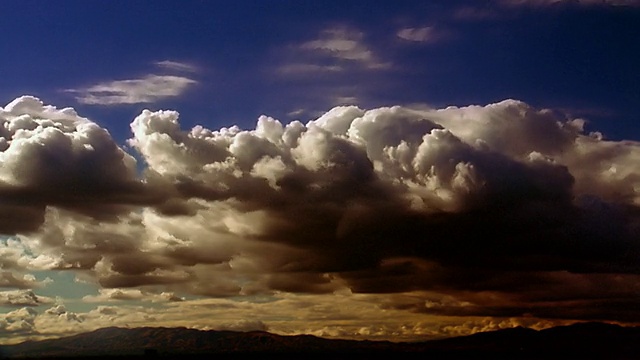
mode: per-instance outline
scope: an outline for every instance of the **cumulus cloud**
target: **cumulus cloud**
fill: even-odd
[[[37,315],[36,311],[30,308],[20,308],[22,309],[15,310],[5,314],[0,314],[0,335],[9,337],[24,334],[30,334],[35,332],[35,319]]]
[[[4,291],[0,292],[0,306],[37,306],[46,303],[52,302],[51,298],[36,295],[33,291],[29,290],[13,290],[11,291]]]
[[[71,108],[58,109],[51,106],[46,106],[38,99],[27,95],[16,99],[0,110],[0,215],[0,233],[9,234],[34,230],[44,221],[46,206],[54,205],[99,217],[117,213],[123,210],[123,205],[148,201],[150,196],[137,176],[135,159],[116,144],[107,130],[80,116]]]
[[[130,169],[135,163],[98,127],[102,148],[80,183],[92,191],[79,196],[92,205],[110,204],[117,193],[126,209],[104,218],[52,195],[38,204],[46,207],[30,233],[22,232],[15,239],[34,256],[43,255],[59,269],[81,269],[105,289],[87,301],[130,300],[161,300],[183,293],[217,297],[272,295],[290,293],[323,295],[348,291],[358,294],[387,295],[387,309],[446,317],[482,317],[519,318],[528,314],[540,319],[597,319],[640,322],[640,315],[633,306],[640,278],[637,264],[640,196],[639,142],[611,141],[583,132],[584,120],[570,118],[551,110],[537,109],[514,99],[493,104],[418,110],[399,106],[370,109],[342,105],[305,124],[297,120],[286,124],[267,116],[260,116],[254,129],[244,130],[236,126],[214,130],[201,126],[182,130],[178,111],[144,111],[132,121],[130,147],[144,160],[145,170],[138,178]],[[42,184],[45,180],[21,169],[44,170],[16,165],[2,174],[7,184]],[[47,178],[63,189],[77,179],[71,164],[65,178],[52,171]],[[163,194],[159,198],[122,195],[134,182],[142,194]],[[4,125],[10,139],[29,133]],[[20,159],[23,148],[17,147],[14,156],[26,165],[40,154]],[[350,334],[385,332],[375,327],[363,330],[349,329]],[[53,147],[54,141],[41,141],[41,153]],[[86,179],[98,179],[111,186],[97,186]],[[78,124],[61,133],[77,133]],[[121,172],[105,172],[106,163]],[[18,264],[15,253],[7,263]],[[398,294],[413,294],[408,298],[392,296]],[[82,145],[94,137],[84,136]],[[77,146],[81,155],[87,146]]]
[[[30,274],[26,274],[21,277],[16,277],[14,273],[9,271],[0,271],[0,288],[12,288],[25,289],[40,286],[42,282],[37,281],[35,277]]]
[[[179,96],[183,93],[192,85],[197,82],[193,79],[183,76],[150,74],[141,78],[120,80],[104,82],[84,88],[65,90],[68,92],[74,94],[77,101],[84,104],[95,105],[112,105],[146,103],[151,103],[166,98]],[[169,63],[173,70],[177,67],[175,63]],[[164,67],[170,67],[166,63],[162,63]]]

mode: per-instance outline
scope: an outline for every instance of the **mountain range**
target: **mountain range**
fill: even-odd
[[[340,354],[363,355],[398,354],[405,358],[428,356],[432,358],[470,358],[482,355],[495,358],[524,359],[553,358],[562,357],[586,359],[640,359],[640,327],[629,327],[600,323],[579,323],[573,325],[556,327],[538,331],[526,328],[515,328],[479,333],[473,335],[420,342],[405,342],[342,340],[321,338],[309,335],[284,336],[263,332],[206,331],[184,328],[145,327],[141,328],[103,328],[90,332],[62,338],[37,341],[29,341],[18,344],[0,346],[0,359],[27,358],[39,359],[86,358],[97,359],[102,358],[145,358],[149,357],[190,359],[195,358],[208,358],[217,359],[230,357],[276,355],[282,358],[308,354],[336,355]]]

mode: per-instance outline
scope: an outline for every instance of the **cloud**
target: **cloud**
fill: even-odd
[[[304,63],[293,63],[289,64],[285,64],[278,68],[278,72],[282,74],[289,75],[302,74],[331,72],[340,72],[344,70],[343,68],[337,65],[324,65]]]
[[[190,78],[181,76],[169,75],[162,75],[150,74],[141,78],[111,81],[100,83],[84,88],[64,90],[70,93],[76,94],[76,100],[81,103],[92,105],[113,105],[147,103],[152,103],[167,98],[181,96],[189,87],[197,82]],[[167,67],[165,62],[163,67]],[[175,70],[175,63],[173,67]]]
[[[130,171],[129,160],[104,131],[65,112],[38,105],[40,128],[48,125],[42,118],[71,117],[70,125],[49,125],[73,140],[61,144],[45,136],[38,150],[71,148],[70,156],[95,156],[83,173],[70,164],[64,178],[52,171],[48,176],[35,176],[50,163],[31,168],[40,155],[26,146],[13,148],[14,167],[4,167],[3,179],[12,186],[25,183],[41,188],[53,181],[58,189],[90,189],[83,194],[68,192],[101,211],[92,211],[41,191],[41,216],[28,231],[19,231],[16,240],[32,257],[42,255],[59,269],[80,270],[103,288],[98,295],[85,300],[152,300],[170,293],[223,298],[303,294],[328,301],[343,292],[364,296],[395,311],[457,320],[461,317],[523,318],[529,315],[550,321],[594,319],[613,321],[640,321],[640,315],[632,305],[637,296],[640,270],[637,263],[640,195],[639,142],[611,141],[583,132],[584,121],[513,99],[492,104],[434,109],[412,109],[398,106],[369,109],[341,105],[306,123],[295,121],[286,124],[268,116],[260,116],[254,129],[243,130],[236,126],[212,130],[203,126],[182,129],[177,111],[143,111],[132,121],[129,145],[145,162],[141,176]],[[6,138],[13,139],[39,131],[33,116],[12,115],[25,105],[24,98],[4,110]],[[374,334],[397,330],[372,324],[369,329],[327,328],[325,333]],[[99,216],[118,194],[124,208]],[[76,121],[94,128],[97,135],[73,136],[81,128]],[[7,264],[17,264],[22,255],[7,252]],[[427,328],[413,324],[407,328],[427,332]],[[316,323],[315,332],[327,325]],[[135,196],[124,191],[136,188]]]
[[[348,61],[359,64],[368,69],[384,69],[389,67],[389,63],[383,63],[379,61],[373,51],[363,42],[364,38],[364,34],[359,31],[345,27],[337,27],[324,30],[317,39],[306,42],[300,45],[300,49],[324,55],[342,61]]]
[[[159,67],[170,70],[181,72],[197,72],[199,69],[195,66],[187,63],[168,60],[164,60],[162,61],[158,61],[153,64]]]
[[[127,205],[150,201],[156,196],[149,193],[137,175],[135,159],[116,144],[107,130],[80,116],[71,108],[58,109],[51,106],[46,106],[38,99],[27,95],[14,100],[0,111],[0,206],[0,232],[6,234],[33,231],[39,227],[44,220],[47,206],[54,205],[98,218],[114,216],[120,212],[132,210]]]
[[[53,300],[47,297],[40,296],[36,295],[33,291],[29,290],[14,290],[10,291],[0,291],[0,306],[37,306],[45,303],[49,303],[53,301]]]
[[[29,274],[24,275],[20,278],[15,276],[15,274],[9,271],[0,271],[0,288],[12,288],[25,289],[29,288],[38,287],[46,283],[37,281],[33,275]]]
[[[429,27],[411,28],[404,28],[399,30],[396,35],[401,39],[408,41],[414,42],[429,43],[436,42],[442,38],[442,34],[436,31],[434,27],[427,26]]]
[[[117,300],[126,300],[145,301],[156,302],[179,301],[185,300],[171,293],[164,292],[160,293],[152,293],[135,289],[99,289],[99,295],[88,295],[82,298],[85,302],[105,302]]]
[[[227,323],[223,323],[216,326],[216,330],[223,331],[241,331],[245,332],[254,331],[267,331],[268,327],[261,321],[257,320],[248,320],[245,319],[241,320]]]
[[[36,311],[30,308],[20,308],[22,309],[15,310],[5,314],[0,314],[0,335],[6,336],[7,338],[23,334],[32,334],[35,330],[35,319],[37,315]]]

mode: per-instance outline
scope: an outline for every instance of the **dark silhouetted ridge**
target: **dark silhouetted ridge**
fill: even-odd
[[[406,357],[410,355],[455,358],[482,355],[505,358],[537,358],[553,356],[569,356],[573,358],[632,359],[640,355],[640,328],[598,323],[583,323],[537,331],[525,328],[514,328],[476,334],[468,336],[413,343],[397,343],[385,341],[363,341],[326,339],[309,335],[283,336],[262,332],[205,331],[183,328],[146,327],[129,329],[112,327],[63,338],[39,341],[30,341],[15,345],[8,345],[0,347],[0,355],[10,358],[24,358],[107,357],[128,358],[132,357],[193,358],[208,355],[217,355],[219,359],[227,355],[254,355],[277,354],[286,358],[286,354],[331,354],[342,353],[363,354],[402,353]]]

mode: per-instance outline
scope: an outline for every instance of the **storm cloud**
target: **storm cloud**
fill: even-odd
[[[639,236],[640,143],[608,140],[599,133],[585,133],[584,120],[569,118],[553,110],[537,109],[514,99],[488,105],[419,110],[397,106],[365,110],[354,106],[337,107],[306,123],[296,121],[286,124],[267,116],[259,117],[255,129],[243,130],[236,126],[214,130],[201,126],[182,130],[178,112],[145,110],[132,121],[129,146],[144,162],[140,164],[102,128],[68,108],[59,110],[31,97],[21,97],[0,110],[0,213],[0,229],[26,249],[21,258],[6,249],[7,267],[25,271],[46,263],[48,268],[81,270],[105,288],[138,288],[134,291],[106,290],[99,296],[109,298],[163,299],[172,293],[219,296],[283,293],[329,294],[346,289],[358,294],[416,294],[411,302],[390,296],[386,307],[451,316],[487,316],[640,321],[637,311]]]

